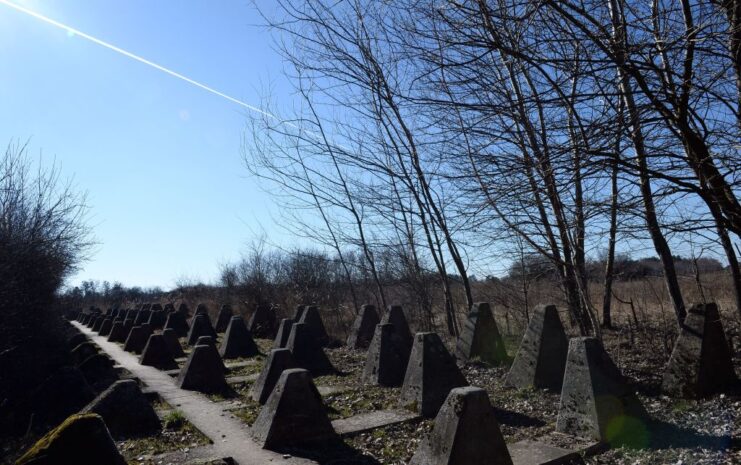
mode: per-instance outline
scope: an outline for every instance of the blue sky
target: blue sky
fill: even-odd
[[[240,147],[247,119],[245,108],[126,57],[0,4],[0,103],[0,143],[29,139],[33,154],[43,153],[44,163],[59,162],[65,175],[73,176],[77,187],[88,192],[92,223],[98,243],[92,258],[71,281],[90,279],[117,281],[130,285],[170,287],[181,277],[210,281],[217,276],[218,263],[237,257],[244,245],[264,229],[273,241],[282,241],[281,232],[272,227],[275,206],[242,166]],[[259,105],[267,95],[279,105],[290,105],[290,95],[282,73],[282,61],[271,45],[273,41],[250,0],[219,1],[207,0],[169,1],[133,0],[14,0],[18,4],[171,69],[250,104]]]

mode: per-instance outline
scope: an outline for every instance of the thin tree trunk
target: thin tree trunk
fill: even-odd
[[[618,58],[617,69],[621,92],[628,114],[630,133],[638,162],[641,195],[644,206],[646,225],[657,253],[663,265],[665,282],[672,302],[678,324],[682,326],[686,312],[678,281],[671,251],[660,227],[656,212],[648,167],[647,154],[640,119],[628,77],[623,71],[625,60],[624,18],[617,4],[617,0],[610,0],[610,12],[613,24],[614,43],[616,48]]]

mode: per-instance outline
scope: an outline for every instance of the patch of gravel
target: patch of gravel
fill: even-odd
[[[198,447],[211,444],[211,441],[190,423],[186,421],[177,429],[173,430],[163,429],[160,433],[156,435],[119,441],[116,444],[120,452],[124,457],[128,463],[151,465],[158,464],[154,457],[164,453],[178,451],[185,452]]]

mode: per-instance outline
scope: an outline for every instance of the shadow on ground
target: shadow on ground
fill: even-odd
[[[296,447],[283,449],[276,451],[282,453],[315,461],[322,465],[379,465],[382,463],[370,456],[366,455],[338,439],[335,441],[305,448]]]
[[[513,411],[504,409],[498,407],[494,407],[495,417],[500,424],[516,427],[538,427],[545,426],[547,423],[542,420]]]

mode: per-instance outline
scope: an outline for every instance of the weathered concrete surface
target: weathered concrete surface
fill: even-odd
[[[143,309],[138,312],[136,317],[134,320],[134,325],[137,326],[146,324],[149,320],[152,311]]]
[[[305,305],[297,305],[295,309],[294,314],[292,318],[295,322],[299,322],[302,316],[304,311],[307,306]]]
[[[70,464],[91,465],[95,464],[126,465],[126,461],[118,451],[103,421],[97,414],[80,414],[71,416],[60,425],[42,438],[15,463],[19,465],[53,465]]]
[[[539,442],[530,440],[524,440],[513,444],[509,444],[508,448],[513,464],[514,465],[581,465],[585,463],[578,452],[560,448]]]
[[[287,344],[294,321],[293,319],[282,319],[275,337],[274,343],[272,348],[275,349],[285,348]]]
[[[318,341],[321,346],[326,346],[330,340],[322,319],[318,306],[307,306],[298,322],[307,325],[313,337]]]
[[[459,363],[463,364],[475,358],[492,365],[498,365],[507,361],[507,355],[503,340],[493,316],[489,303],[481,302],[474,304],[470,312],[456,344],[456,357]]]
[[[411,348],[413,341],[413,337],[409,327],[408,323],[401,306],[397,305],[392,305],[388,307],[386,314],[382,317],[381,324],[392,324],[399,339],[407,346]]]
[[[134,318],[130,319],[128,318],[124,320],[124,333],[125,331],[124,340],[120,342],[125,342],[125,341],[134,325]]]
[[[332,425],[336,433],[341,436],[350,436],[372,430],[378,428],[415,420],[421,418],[419,415],[405,410],[381,410],[360,414],[345,418],[332,421]]]
[[[162,399],[183,413],[190,422],[214,442],[214,455],[218,457],[231,457],[241,465],[262,465],[271,463],[292,465],[305,464],[313,464],[316,462],[295,457],[284,458],[279,454],[264,450],[251,439],[248,427],[236,418],[224,414],[218,406],[202,395],[196,392],[179,389],[168,375],[154,368],[140,365],[136,357],[123,351],[121,347],[98,336],[94,336],[90,338],[97,344],[119,364],[141,381],[147,390],[156,391]],[[83,328],[82,324],[74,322],[74,327]],[[90,335],[89,330],[83,329],[83,333]]]
[[[96,318],[94,323],[91,329],[95,332],[99,332],[100,329],[102,325],[103,321],[105,321],[106,317],[101,315]]]
[[[374,336],[376,326],[380,323],[380,319],[374,305],[364,304],[361,308],[359,313],[355,319],[346,343],[349,348],[354,349],[363,349],[368,348]]]
[[[101,325],[99,332],[98,330],[99,335],[104,336],[105,336],[109,335],[112,328],[113,323],[113,319],[111,318],[106,318]]]
[[[631,444],[644,428],[647,416],[637,397],[630,389],[625,379],[597,339],[588,337],[578,337],[570,340],[567,360],[557,422],[556,431],[579,437],[593,439],[614,445]]]
[[[176,312],[182,314],[185,318],[186,316],[186,319],[190,312],[188,305],[184,302],[181,302],[178,306]]]
[[[73,349],[72,348],[71,355],[73,360],[77,364],[81,363],[89,357],[98,353],[98,347],[91,341],[87,341],[80,344]]]
[[[187,336],[187,341],[188,345],[192,346],[196,344],[199,337],[204,336],[212,337],[215,341],[217,339],[217,335],[212,326],[207,314],[203,313],[197,313],[193,318],[191,322],[190,330]]]
[[[169,370],[178,368],[178,364],[175,361],[173,356],[163,335],[159,334],[151,334],[142,352],[140,359],[140,363],[143,365],[152,366],[161,370]]]
[[[151,327],[147,323],[140,326],[134,326],[131,330],[124,344],[124,350],[128,352],[132,352],[140,355],[147,343],[149,337],[152,333]]]
[[[223,393],[227,391],[227,385],[224,375],[224,366],[215,347],[207,345],[196,345],[190,355],[186,363],[182,368],[177,381],[178,386],[187,390],[193,390],[205,393]]]
[[[734,370],[731,351],[727,342],[716,303],[697,304],[690,308],[683,324],[663,376],[662,390],[669,395],[687,398],[697,398],[730,391],[737,385],[738,381]]]
[[[409,465],[445,465],[462,464],[478,465],[493,464],[512,465],[512,461],[486,391],[476,387],[463,387],[454,389],[450,392],[436,417],[433,429],[429,437],[421,442]]]
[[[108,341],[113,342],[125,342],[126,337],[127,335],[124,326],[123,322],[118,321],[114,322],[110,332],[108,336]]]
[[[375,332],[368,351],[361,380],[366,383],[392,387],[402,385],[411,352],[411,348],[401,341],[392,324],[380,324],[375,327]]]
[[[154,330],[162,330],[166,322],[168,316],[165,311],[160,309],[161,310],[156,310],[151,312],[150,316],[147,322]]]
[[[84,360],[78,367],[88,383],[95,392],[100,392],[106,389],[117,380],[117,373],[114,367],[114,363],[106,354],[97,353]]]
[[[400,405],[405,408],[410,409],[426,417],[430,418],[435,416],[453,388],[468,386],[467,382],[457,365],[455,359],[448,351],[437,333],[416,333],[400,396]]]
[[[166,329],[170,329],[174,330],[178,337],[185,337],[189,334],[190,327],[187,322],[185,314],[184,314],[179,311],[177,312],[170,313],[167,317],[165,324],[163,328]]]
[[[161,431],[161,424],[159,418],[139,387],[136,381],[128,379],[116,382],[81,410],[81,413],[94,413],[100,415],[105,422],[112,436],[119,438],[125,438],[149,435]]]
[[[177,334],[173,328],[167,328],[162,331],[162,335],[165,341],[170,352],[175,359],[186,356],[179,341]]]
[[[291,352],[297,367],[304,368],[310,371],[313,376],[318,376],[335,373],[336,371],[320,344],[314,336],[315,334],[305,323],[294,323],[288,340],[287,347]]]
[[[250,389],[250,395],[253,399],[261,404],[265,403],[272,392],[282,372],[287,369],[296,368],[296,364],[289,349],[272,349],[257,379]]]
[[[67,345],[70,350],[74,349],[74,348],[83,343],[88,342],[88,340],[87,336],[83,334],[78,332],[78,333],[70,337],[67,341]]]
[[[255,421],[252,429],[253,437],[263,448],[273,450],[284,450],[289,447],[295,446],[318,445],[335,440],[337,436],[327,415],[326,410],[320,395],[316,389],[309,371],[300,368],[285,370],[281,375],[274,389]]]
[[[198,339],[195,345],[206,345],[213,348],[218,354],[218,350],[214,338],[207,336],[202,336],[198,338]],[[229,371],[220,355],[218,355],[224,373],[228,373]]]
[[[248,323],[248,328],[254,337],[263,338],[272,338],[275,336],[276,326],[276,316],[273,309],[265,305],[257,305],[254,312],[251,316]]]
[[[505,385],[509,387],[521,388],[546,388],[557,392],[561,390],[568,351],[568,341],[559,317],[557,308],[553,305],[540,305],[535,308],[513,363],[505,379]]]
[[[210,465],[216,465],[215,460],[223,459],[212,445],[206,445],[192,448],[190,447],[179,450],[164,453],[155,455],[143,454],[142,456],[145,460],[149,459],[150,463],[161,464],[201,464],[206,463]]]
[[[223,333],[227,328],[233,315],[232,309],[229,305],[225,304],[221,306],[221,307],[218,313],[214,324],[214,328],[217,333]]]
[[[195,314],[194,312],[194,317],[200,314],[202,314],[208,316],[208,312],[209,310],[207,305],[203,303],[199,303],[196,307]]]
[[[227,384],[239,384],[247,382],[252,382],[256,381],[259,376],[257,373],[253,373],[253,374],[241,376],[235,376],[227,377],[226,380]]]
[[[260,354],[259,350],[244,322],[241,316],[234,316],[230,318],[227,326],[225,335],[220,347],[219,352],[222,358],[226,359],[230,359],[242,357],[251,357]]]

